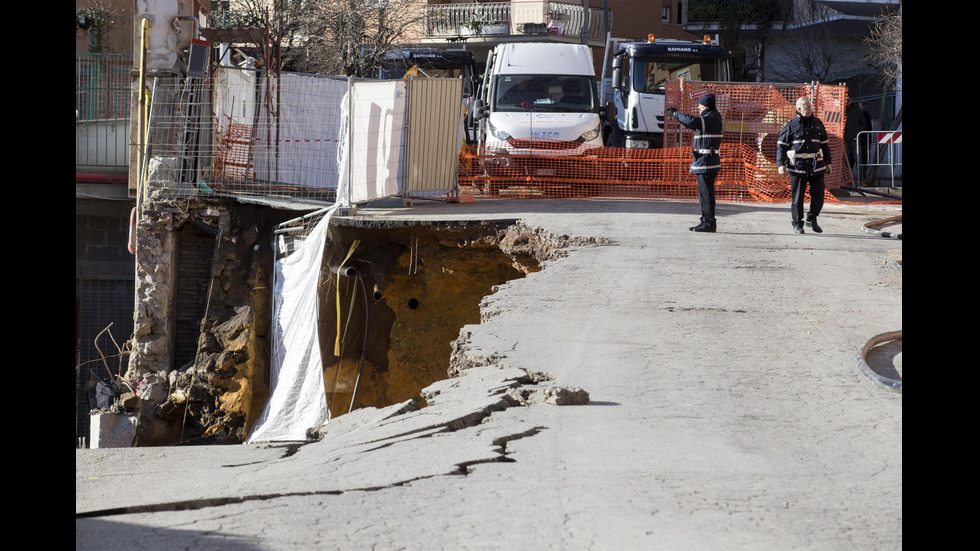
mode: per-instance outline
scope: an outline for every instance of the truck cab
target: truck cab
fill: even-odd
[[[646,42],[629,42],[611,38],[607,43],[607,52],[604,64],[604,85],[607,81],[613,92],[613,101],[616,107],[617,119],[604,130],[606,146],[646,149],[662,147],[663,143],[666,82],[673,80],[726,82],[730,81],[730,53],[706,36],[702,42],[657,39],[651,35]],[[606,61],[610,61],[611,73],[605,66]]]

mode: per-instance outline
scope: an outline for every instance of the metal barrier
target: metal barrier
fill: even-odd
[[[890,187],[896,187],[895,182],[896,178],[901,178],[902,156],[902,131],[872,131],[861,131],[856,138],[857,144],[857,173],[856,177],[862,186],[872,177],[876,179],[886,175],[890,180]],[[887,171],[887,175],[881,174]]]

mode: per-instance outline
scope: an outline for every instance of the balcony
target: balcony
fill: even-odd
[[[585,9],[580,5],[543,1],[515,1],[509,2],[429,5],[424,7],[424,39],[452,42],[472,38],[494,39],[503,37],[562,36],[577,39],[581,37],[584,23]],[[603,9],[590,8],[586,34],[588,41],[604,42],[606,25]],[[612,11],[609,15],[609,28],[612,24]]]
[[[132,41],[132,18],[126,14],[114,15],[105,12],[100,18],[76,26],[75,83],[76,105],[76,167],[103,173],[128,167],[130,138],[129,133],[130,116],[131,76],[133,68]],[[80,16],[93,10],[80,10],[78,21],[85,22]]]

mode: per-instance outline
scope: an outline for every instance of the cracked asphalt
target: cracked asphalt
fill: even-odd
[[[463,327],[457,353],[468,369],[426,389],[427,406],[418,410],[407,404],[359,410],[329,422],[322,441],[298,444],[76,450],[76,550],[224,549],[235,550],[325,549],[798,550],[889,550],[902,548],[902,394],[875,384],[859,367],[859,350],[876,335],[902,330],[901,241],[864,232],[864,224],[901,215],[901,204],[827,204],[820,221],[825,233],[792,234],[788,205],[718,204],[719,233],[698,235],[686,229],[698,221],[697,203],[541,200],[448,204],[417,200],[411,209],[388,203],[359,208],[358,216],[386,219],[518,219],[558,235],[606,238],[607,244],[574,248],[527,277],[509,282],[483,300],[483,323]],[[590,395],[587,405],[549,405],[538,399],[550,387],[582,388]],[[901,374],[901,345],[890,344],[887,353],[868,357],[885,372]]]

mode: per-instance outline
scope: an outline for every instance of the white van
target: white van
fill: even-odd
[[[599,105],[592,54],[587,46],[578,44],[542,43],[508,43],[497,46],[489,55],[479,98],[476,104],[475,115],[481,122],[480,139],[485,154],[505,156],[554,155],[582,155],[603,146],[602,121],[607,117],[615,118],[615,107]]]

